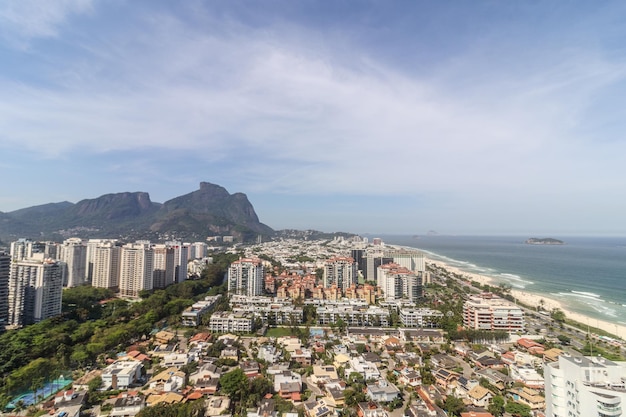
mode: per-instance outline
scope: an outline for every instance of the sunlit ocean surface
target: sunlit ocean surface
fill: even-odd
[[[382,235],[385,243],[417,248],[427,253],[429,257],[440,260],[463,270],[491,277],[498,283],[505,283],[528,292],[543,294],[562,302],[570,309],[590,317],[626,325],[626,238],[553,237],[564,241],[566,245],[528,245],[523,242],[531,236],[521,237],[517,236],[509,237],[425,236],[421,237],[389,235]]]

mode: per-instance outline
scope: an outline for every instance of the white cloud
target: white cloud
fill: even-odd
[[[15,45],[22,45],[29,40],[35,38],[49,38],[58,36],[59,27],[66,22],[68,16],[75,14],[82,14],[91,11],[93,0],[5,0],[0,3],[0,32],[5,40]]]
[[[438,78],[397,71],[391,63],[378,61],[375,53],[355,49],[349,57],[335,55],[322,36],[310,40],[281,28],[270,31],[209,21],[205,27],[190,26],[171,17],[149,16],[135,30],[88,45],[84,56],[76,57],[48,76],[58,84],[45,88],[8,80],[0,84],[0,136],[3,146],[22,146],[55,158],[70,151],[101,152],[147,149],[186,150],[199,153],[214,161],[232,160],[232,171],[247,182],[245,190],[332,193],[349,191],[367,193],[409,193],[421,191],[472,189],[476,195],[516,189],[519,196],[534,188],[575,188],[575,178],[587,178],[591,188],[598,169],[615,163],[622,144],[607,144],[593,149],[575,132],[588,103],[605,88],[624,79],[624,65],[597,54],[572,54],[563,64],[552,60],[530,74],[480,73],[486,65],[477,65],[472,56],[459,56],[454,65]],[[65,7],[41,13],[23,31],[24,36],[53,36],[69,12],[87,11],[88,2],[64,2]],[[449,86],[459,84],[466,74],[476,82],[457,92]],[[3,19],[19,23],[21,13],[5,13]],[[583,175],[577,174],[583,161],[593,167]],[[593,161],[593,155],[607,156],[609,160]]]

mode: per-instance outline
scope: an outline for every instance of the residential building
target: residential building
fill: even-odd
[[[8,323],[9,311],[9,278],[10,272],[11,256],[4,252],[0,252],[0,332],[3,332]]]
[[[124,245],[121,249],[120,278],[119,291],[121,296],[138,297],[140,292],[144,290],[153,290],[153,271],[154,267],[153,262],[153,252],[149,242],[138,242]]]
[[[210,332],[227,333],[231,332],[240,333],[251,333],[254,329],[253,317],[250,313],[238,314],[230,312],[216,312],[211,315],[209,326]]]
[[[243,258],[232,263],[228,270],[228,289],[230,294],[237,294],[251,296],[257,296],[262,294],[264,282],[264,269],[261,260],[257,258]]]
[[[182,325],[187,326],[197,326],[201,324],[203,317],[207,315],[210,312],[211,308],[217,301],[221,296],[219,294],[215,296],[206,296],[204,300],[196,302],[191,306],[186,309],[182,314]]]
[[[546,417],[593,417],[622,416],[624,407],[626,403],[626,368],[624,362],[615,362],[599,357],[590,357],[561,355],[556,362],[548,363],[544,365]]]
[[[372,384],[367,384],[367,394],[373,401],[380,402],[389,402],[401,396],[400,391],[395,385],[383,379],[379,379],[376,383]]]
[[[414,308],[401,308],[399,314],[400,321],[404,327],[433,327],[437,325],[438,320],[442,318],[444,314],[439,311],[426,308],[422,308],[418,309]]]
[[[31,324],[61,314],[61,302],[65,268],[65,263],[51,259],[32,259],[13,261],[10,267],[8,301],[8,325],[19,326]]]
[[[357,284],[357,265],[353,258],[349,257],[333,257],[325,262],[324,267],[324,275],[323,280],[325,288],[336,287],[343,292],[347,290],[350,287]]]
[[[118,361],[106,367],[102,372],[101,378],[103,385],[106,389],[121,390],[127,389],[133,384],[139,381],[142,373],[143,365],[137,361]]]
[[[86,277],[87,273],[86,264],[87,247],[81,238],[69,238],[71,239],[66,239],[60,247],[59,255],[58,259],[65,263],[66,269],[64,280],[64,287],[72,287],[82,285],[86,283]]]
[[[166,287],[174,283],[176,279],[176,257],[175,248],[164,244],[158,244],[152,246],[154,260],[153,277],[153,287],[161,289]]]
[[[480,330],[499,330],[511,333],[523,331],[525,326],[523,310],[515,304],[499,298],[482,296],[474,296],[464,303],[463,310],[463,316],[464,326],[471,329]]]
[[[121,247],[115,240],[109,240],[94,239],[87,242],[87,253],[86,274],[87,280],[93,287],[105,288],[117,291],[119,288],[120,275]]]

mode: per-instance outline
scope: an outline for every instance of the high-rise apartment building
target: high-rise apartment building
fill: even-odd
[[[228,271],[228,287],[229,293],[250,296],[257,296],[262,294],[264,282],[264,269],[261,260],[256,258],[243,258],[230,264]]]
[[[154,267],[153,262],[153,252],[149,242],[137,242],[122,246],[120,258],[120,273],[119,292],[121,296],[138,297],[140,292],[144,290],[153,290],[153,271]]]
[[[206,257],[207,253],[207,244],[204,242],[195,242],[189,246],[189,258],[190,260],[197,259],[201,259]]]
[[[325,262],[324,267],[324,275],[323,279],[325,288],[329,288],[334,285],[335,286],[342,291],[344,291],[352,286],[357,284],[357,265],[354,259],[350,257],[333,257]]]
[[[107,288],[116,291],[119,289],[120,274],[121,248],[115,241],[102,240],[94,241],[88,241],[88,273],[92,286],[102,288]]]
[[[66,239],[60,247],[59,255],[58,259],[65,263],[67,270],[65,276],[64,286],[71,287],[82,285],[86,283],[87,270],[86,266],[87,260],[87,247],[80,238],[69,238],[71,239]]]
[[[377,282],[377,275],[379,266],[393,262],[393,258],[385,256],[384,252],[379,249],[370,249],[366,251],[366,261],[365,259],[366,269],[362,272],[364,272],[364,277],[366,281],[370,281]]]
[[[11,263],[9,278],[8,311],[8,319],[9,325],[19,326],[31,324],[61,314],[61,302],[65,268],[65,263],[47,258],[43,260],[34,259],[18,260]]]
[[[625,415],[623,409],[626,404],[626,365],[622,362],[613,362],[600,357],[571,356],[566,354],[558,357],[558,361],[549,363],[544,365],[546,417],[616,417]]]
[[[154,258],[153,287],[156,288],[164,288],[174,283],[175,279],[176,268],[177,266],[175,248],[168,245],[160,244],[153,246]]]
[[[405,299],[411,302],[417,302],[423,295],[423,288],[420,276],[403,266],[393,263],[378,266],[377,277],[377,285],[383,292],[385,300],[390,301],[392,300]]]
[[[4,252],[0,252],[0,332],[4,331],[5,328],[8,323],[8,304],[9,282],[10,267],[11,261],[11,256]]]
[[[189,257],[189,244],[177,241],[169,241],[164,244],[174,249],[175,269],[175,282],[177,283],[185,281],[187,278],[187,265]]]

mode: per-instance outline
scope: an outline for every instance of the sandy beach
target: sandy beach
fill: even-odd
[[[626,339],[626,326],[602,320],[595,319],[582,314],[571,311],[563,303],[545,296],[544,294],[537,294],[515,289],[511,289],[510,294],[522,303],[536,308],[540,306],[545,310],[550,311],[557,308],[563,311],[567,318],[583,324],[598,328],[617,336],[622,339]],[[490,277],[473,273],[466,272],[438,260],[426,258],[426,263],[436,265],[443,268],[452,273],[467,277],[468,280],[478,282],[483,285],[496,285]]]

